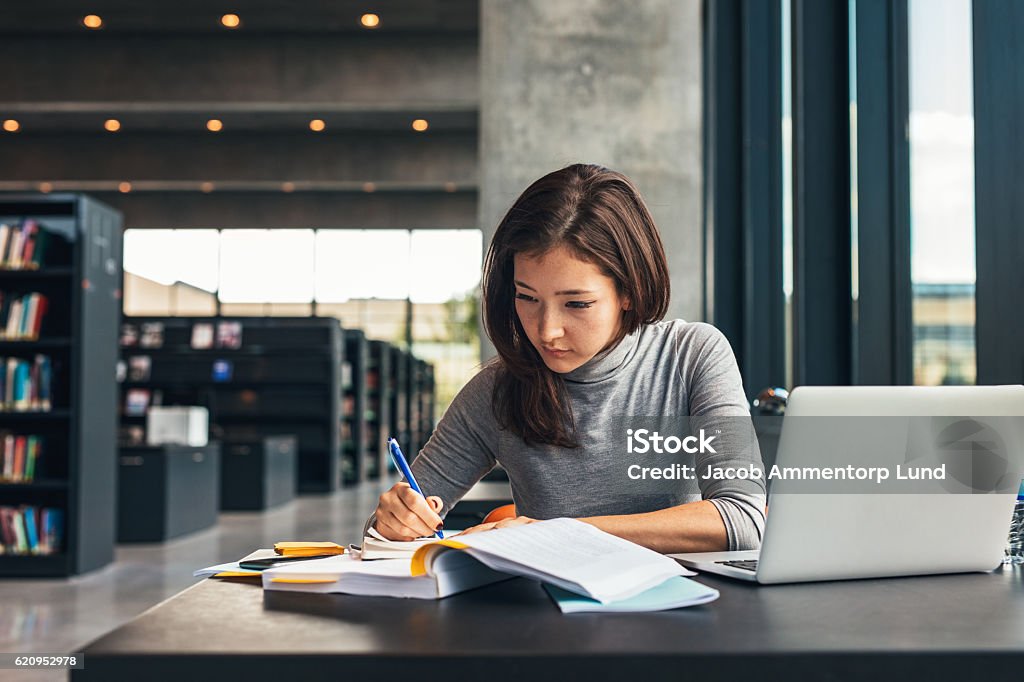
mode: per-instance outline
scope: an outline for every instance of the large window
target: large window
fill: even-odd
[[[385,340],[405,348],[410,337],[414,355],[434,364],[439,415],[458,391],[475,372],[479,362],[479,340],[477,331],[478,291],[482,261],[482,232],[475,230],[154,230],[133,229],[125,231],[125,314],[134,315],[308,316],[313,314],[337,317],[345,327],[363,329],[370,338]]]
[[[976,373],[975,340],[975,255],[974,140],[971,15],[971,0],[910,0],[909,7],[911,214],[911,274],[913,286],[914,356],[914,382],[927,385],[975,383]]]

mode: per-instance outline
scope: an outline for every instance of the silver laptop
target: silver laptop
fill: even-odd
[[[984,494],[949,492],[936,494],[779,492],[784,489],[770,481],[768,512],[761,550],[752,551],[670,554],[688,568],[766,584],[980,571],[991,571],[1001,563],[1019,483],[1004,484]],[[1006,386],[906,387],[798,387],[791,393],[780,437],[775,465],[782,469],[821,466],[842,440],[851,452],[873,462],[906,463],[910,438],[892,438],[873,428],[861,428],[843,437],[814,428],[795,428],[794,424],[846,423],[836,417],[904,416],[913,418],[976,417],[982,422],[989,418],[988,442],[998,441],[1014,463],[999,470],[1005,478],[1019,477],[1021,453],[1024,446],[1020,426],[1024,412],[1024,385]],[[969,442],[967,449],[976,454],[979,447]],[[797,417],[816,417],[824,419],[796,421]]]

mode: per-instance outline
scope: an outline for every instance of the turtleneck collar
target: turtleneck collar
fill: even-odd
[[[609,378],[615,374],[631,360],[637,350],[638,338],[643,328],[642,326],[631,334],[627,335],[616,345],[596,355],[583,365],[561,376],[567,381],[577,383],[594,383]]]

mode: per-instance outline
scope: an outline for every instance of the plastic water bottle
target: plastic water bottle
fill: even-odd
[[[1004,564],[1024,564],[1024,481],[1022,481],[1018,494],[1009,531],[1007,547],[1005,551]]]

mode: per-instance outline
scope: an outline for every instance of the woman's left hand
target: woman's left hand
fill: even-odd
[[[480,524],[469,528],[461,532],[459,535],[463,535],[473,533],[528,524],[536,522],[538,520],[524,516],[519,516],[514,518],[501,520],[496,522]]]

